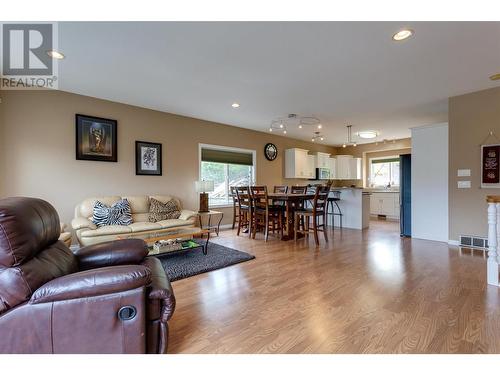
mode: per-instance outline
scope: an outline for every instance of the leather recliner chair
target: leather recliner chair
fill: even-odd
[[[28,198],[8,198],[0,200],[0,353],[166,353],[168,340],[168,321],[174,312],[175,302],[173,291],[159,260],[153,257],[146,257],[147,251],[144,241],[137,239],[120,240],[84,247],[74,254],[64,243],[58,240],[60,229],[58,214],[50,204],[40,199]]]

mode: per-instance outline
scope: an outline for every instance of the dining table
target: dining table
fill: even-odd
[[[282,238],[283,241],[294,240],[294,215],[295,207],[298,207],[300,203],[305,201],[314,199],[315,193],[268,193],[268,198],[274,202],[279,201],[284,202],[285,206],[286,216],[285,228],[285,232]]]

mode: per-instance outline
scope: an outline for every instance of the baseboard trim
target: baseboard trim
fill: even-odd
[[[448,244],[451,245],[456,246],[460,246],[460,242],[457,240],[448,240]]]

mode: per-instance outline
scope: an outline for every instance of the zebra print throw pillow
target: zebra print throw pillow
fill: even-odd
[[[155,222],[170,219],[178,219],[181,213],[177,204],[173,199],[167,202],[168,203],[163,203],[153,198],[150,198],[149,222]]]
[[[94,205],[92,221],[98,227],[110,225],[128,225],[132,224],[132,220],[131,211],[129,203],[127,199],[122,199],[114,204],[110,207],[106,205],[99,201],[96,201]]]

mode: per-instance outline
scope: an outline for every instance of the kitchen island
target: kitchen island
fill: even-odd
[[[362,188],[340,187],[332,187],[330,195],[333,196],[335,191],[340,193],[340,201],[337,202],[342,212],[342,222],[343,228],[357,229],[361,230],[369,227],[370,215],[370,199],[371,193]],[[328,215],[328,225],[332,226],[333,222],[333,218],[335,218],[335,226],[339,226],[340,224],[339,216]],[[337,212],[337,208],[334,206],[334,212]],[[329,207],[329,213],[331,213],[331,207]]]

